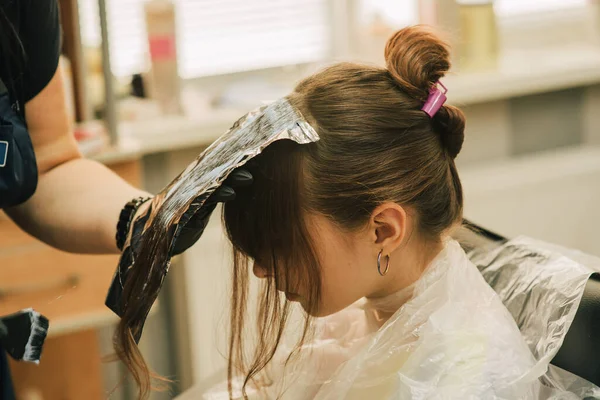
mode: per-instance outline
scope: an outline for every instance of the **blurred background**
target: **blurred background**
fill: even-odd
[[[467,116],[466,144],[458,160],[466,198],[466,218],[507,236],[525,234],[600,255],[600,59],[600,1],[584,0],[85,0],[60,0],[64,39],[62,62],[75,135],[85,156],[99,160],[131,182],[157,193],[247,110],[289,93],[298,80],[330,63],[345,60],[383,65],[383,46],[396,29],[415,23],[435,24],[445,31],[455,50],[453,71],[443,81],[449,90],[449,102],[463,108]],[[129,400],[134,393],[120,364],[101,361],[112,352],[111,336],[116,320],[102,303],[118,259],[114,258],[64,254],[34,241],[0,215],[2,281],[0,289],[0,315],[31,306],[51,318],[51,331],[40,366],[12,365],[19,399],[105,399]],[[228,298],[229,258],[219,219],[214,217],[199,243],[174,261],[164,289],[146,325],[141,347],[152,369],[174,380],[171,391],[152,394],[152,399],[169,399],[192,385],[210,385],[224,379]]]

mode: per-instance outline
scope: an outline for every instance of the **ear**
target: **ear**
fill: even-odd
[[[389,254],[395,251],[403,241],[406,235],[407,227],[407,214],[404,208],[395,203],[389,202],[379,206],[373,211],[371,219],[371,225],[373,229],[374,242],[379,249],[383,249],[384,254]]]

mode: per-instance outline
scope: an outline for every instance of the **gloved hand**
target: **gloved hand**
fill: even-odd
[[[211,194],[203,205],[192,217],[189,221],[181,230],[175,241],[173,255],[179,255],[194,244],[202,235],[208,223],[211,214],[219,203],[233,200],[236,196],[235,189],[252,185],[253,178],[250,172],[244,169],[238,169],[233,171],[221,186]],[[110,287],[106,300],[106,305],[118,315],[121,316],[121,295],[129,270],[133,264],[134,256],[139,250],[144,227],[149,217],[151,209],[147,208],[137,217],[132,224],[129,243],[123,251],[116,274]],[[194,201],[202,202],[204,198],[198,198]]]
[[[253,178],[249,171],[245,169],[237,169],[231,173],[224,183],[214,192],[210,196],[199,210],[194,214],[186,225],[182,227],[180,232],[175,242],[174,251],[174,255],[181,254],[194,244],[202,235],[208,223],[210,216],[218,204],[233,200],[236,196],[235,189],[248,186],[252,184]],[[150,213],[146,212],[133,223],[131,242],[134,253],[139,246],[139,240],[145,224]],[[201,202],[205,199],[201,196],[194,201]]]
[[[223,203],[233,200],[236,196],[235,189],[250,186],[253,181],[253,177],[249,171],[245,169],[238,169],[233,171],[223,184],[208,198],[206,202],[182,229],[175,243],[174,252],[175,255],[183,253],[199,239],[204,231],[211,215],[218,203]],[[198,201],[204,200],[199,198]]]

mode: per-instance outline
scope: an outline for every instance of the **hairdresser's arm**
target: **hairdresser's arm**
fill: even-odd
[[[115,241],[116,225],[120,210],[130,199],[148,194],[131,186],[102,164],[82,158],[73,135],[67,114],[63,84],[59,67],[49,85],[25,105],[26,117],[37,159],[39,172],[39,181],[37,191],[26,203],[5,211],[21,228],[49,245],[69,252],[88,253],[118,253]]]

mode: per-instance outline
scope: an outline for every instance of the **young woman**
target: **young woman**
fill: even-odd
[[[255,166],[249,168],[255,183],[224,207],[224,221],[235,252],[229,369],[229,396],[236,398],[252,394],[256,398],[311,399],[466,398],[516,398],[535,389],[521,386],[518,379],[534,362],[512,318],[455,241],[448,236],[462,222],[463,194],[455,162],[464,140],[465,119],[461,110],[446,104],[431,116],[422,110],[432,91],[450,67],[449,48],[437,35],[423,26],[404,28],[389,39],[385,51],[387,69],[347,63],[335,65],[302,81],[288,98],[320,135],[320,141],[309,145],[277,142],[256,158]],[[252,354],[243,345],[246,309],[246,272],[250,267],[257,276],[265,279],[264,290],[258,302],[258,339]],[[291,303],[299,303],[306,313],[305,327],[297,342],[282,343]],[[502,369],[500,359],[511,362],[512,371],[492,371],[490,364]]]
[[[234,253],[228,387],[206,394],[205,398],[316,399],[487,399],[539,398],[538,379],[545,369],[533,367],[536,362],[507,310],[450,234],[462,222],[463,194],[455,162],[464,140],[465,117],[459,109],[445,104],[436,112],[424,107],[450,65],[449,47],[429,29],[419,26],[402,29],[389,40],[385,50],[387,69],[347,63],[335,65],[302,81],[287,98],[321,137],[317,142],[300,145],[285,140],[272,144],[246,166],[254,178],[252,186],[237,191],[237,197],[224,205],[223,218]],[[265,282],[257,303],[256,340],[251,348],[244,339],[252,337],[247,328],[248,276],[250,269]],[[303,308],[304,326],[290,323],[294,303]],[[143,383],[139,359],[127,358]],[[198,399],[203,394],[193,391],[183,398]]]

